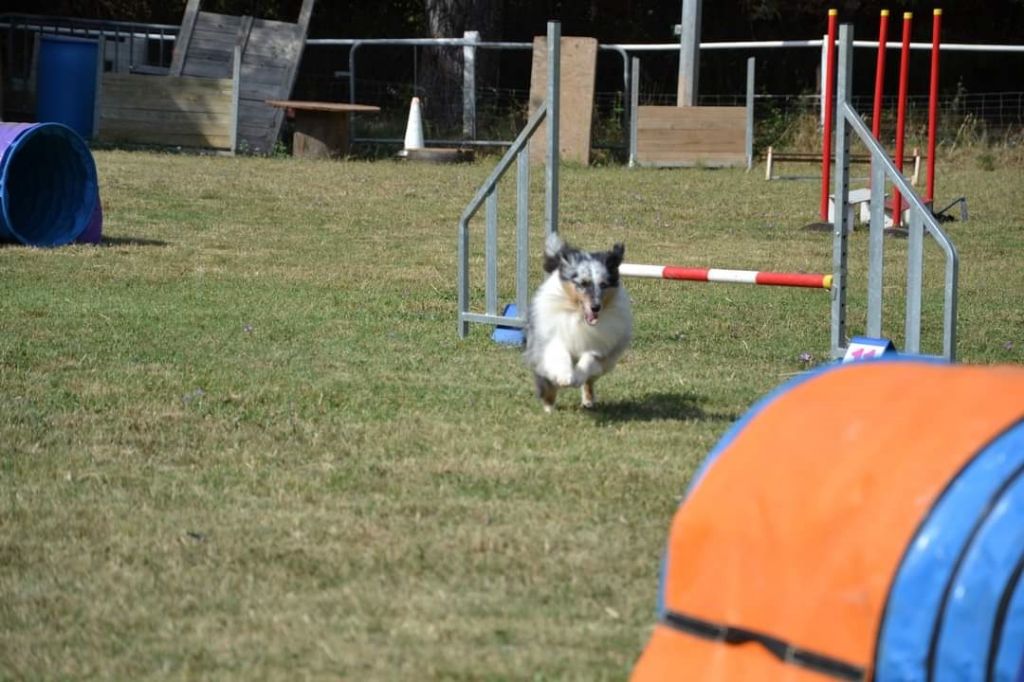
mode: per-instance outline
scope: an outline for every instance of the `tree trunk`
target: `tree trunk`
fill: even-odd
[[[461,47],[430,47],[422,49],[422,98],[425,117],[433,124],[449,132],[461,126],[463,77],[463,52]],[[499,0],[423,0],[430,38],[461,38],[466,30],[479,30],[481,41],[496,40],[501,36],[503,1]],[[497,67],[497,55],[478,50],[476,68],[477,82],[490,82],[489,76]]]

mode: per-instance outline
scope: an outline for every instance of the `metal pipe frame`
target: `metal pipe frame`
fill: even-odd
[[[529,247],[529,187],[530,183],[529,144],[543,122],[547,121],[546,224],[548,233],[557,232],[558,218],[558,105],[560,86],[560,47],[561,31],[559,22],[548,22],[548,78],[547,99],[538,108],[464,210],[458,222],[458,254],[457,293],[459,310],[458,319],[458,336],[463,339],[468,333],[470,322],[521,328],[525,327],[528,301]],[[517,315],[509,316],[498,313],[497,262],[498,258],[498,184],[515,160],[517,167],[516,196],[516,290]],[[483,205],[486,205],[485,250],[485,313],[472,313],[469,309],[469,223]]]
[[[837,93],[835,202],[832,343],[832,356],[841,357],[845,350],[846,256],[848,233],[846,222],[848,201],[850,130],[859,138],[872,156],[871,178],[867,334],[880,337],[882,329],[882,255],[884,219],[885,179],[889,181],[905,200],[909,211],[908,267],[906,295],[905,353],[920,354],[921,306],[923,275],[923,238],[926,230],[945,255],[943,323],[943,358],[949,361],[956,360],[956,325],[957,321],[959,256],[955,247],[940,227],[934,215],[889,158],[887,153],[849,103],[852,68],[853,29],[849,24],[840,25],[838,84]]]

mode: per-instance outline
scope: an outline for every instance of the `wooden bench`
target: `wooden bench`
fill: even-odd
[[[781,162],[806,163],[815,163],[820,164],[822,159],[821,153],[809,152],[777,152],[769,145],[766,155],[766,163],[765,180],[781,179],[775,175],[775,164]],[[922,157],[916,147],[909,156],[904,155],[904,164],[913,163],[913,169],[911,184],[916,186],[918,182]],[[870,155],[856,154],[850,154],[849,159],[851,164],[865,164],[870,163],[871,159]],[[832,161],[836,159],[833,154]]]
[[[293,156],[307,158],[339,158],[347,155],[350,149],[349,130],[349,118],[352,113],[372,113],[381,111],[379,107],[370,105],[328,102],[289,100],[266,100],[267,105],[293,111],[295,127],[292,152]]]

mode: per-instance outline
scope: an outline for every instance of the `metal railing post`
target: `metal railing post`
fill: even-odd
[[[833,211],[833,272],[831,326],[831,349],[833,357],[839,355],[846,342],[846,309],[848,246],[847,203],[849,182],[849,140],[845,115],[835,117],[835,158],[836,174],[834,184]],[[847,104],[849,97],[849,88],[852,78],[852,44],[853,34],[851,25],[844,24],[840,27],[837,75],[836,104],[837,108]],[[830,131],[826,130],[823,134],[828,135]]]
[[[629,138],[628,167],[636,167],[638,134],[639,85],[640,63],[639,58],[633,57],[631,63],[629,121]]]
[[[885,208],[885,168],[876,158],[871,159],[871,190],[868,252],[869,260],[866,335],[876,338],[882,336],[883,274],[883,259]]]
[[[746,125],[745,148],[747,160],[747,170],[750,171],[753,167],[753,144],[754,110],[755,72],[755,57],[749,57],[747,61],[746,120]]]
[[[559,137],[560,109],[560,41],[561,35],[560,22],[550,21],[547,25],[547,146],[546,163],[546,217],[545,222],[546,236],[558,232],[559,160],[560,162]]]
[[[516,302],[519,316],[525,315],[528,303],[529,245],[529,199],[530,177],[529,147],[527,146],[517,154],[517,214],[516,237]]]
[[[476,106],[476,59],[477,49],[475,45],[463,45],[463,135],[471,139],[475,139],[477,131]],[[478,31],[464,31],[464,39],[472,43],[479,42],[480,35]]]

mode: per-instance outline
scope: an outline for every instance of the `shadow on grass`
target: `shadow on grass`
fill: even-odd
[[[738,415],[731,414],[709,413],[700,406],[702,399],[693,393],[654,393],[644,396],[641,400],[617,401],[602,403],[598,400],[593,410],[594,419],[601,425],[616,422],[669,420],[688,421],[694,420],[705,421],[722,421],[731,422],[738,419]]]
[[[103,236],[101,240],[96,246],[105,247],[128,246],[155,246],[159,247],[168,246],[169,242],[159,240],[136,237],[111,237]],[[26,245],[16,242],[6,242],[0,242],[0,248],[16,248],[25,247]],[[81,245],[90,246],[90,244],[83,242],[72,242],[66,246],[72,246]]]
[[[136,237],[110,237],[104,236],[99,245],[104,246],[167,246],[168,242],[160,240],[151,239]]]

